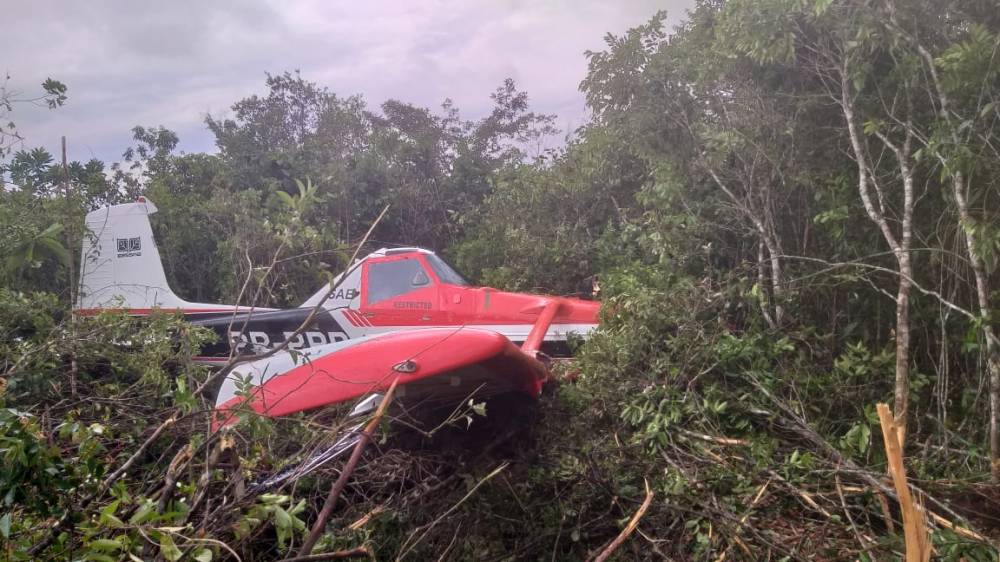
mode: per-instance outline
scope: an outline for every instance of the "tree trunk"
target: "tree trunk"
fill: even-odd
[[[905,443],[907,424],[910,336],[909,313],[909,297],[912,280],[911,248],[914,199],[913,174],[910,159],[912,136],[911,130],[906,130],[906,139],[902,145],[895,144],[888,137],[875,133],[884,145],[893,152],[896,157],[903,185],[902,217],[900,235],[898,240],[885,215],[884,193],[871,171],[868,152],[856,122],[854,99],[849,81],[847,61],[845,59],[840,74],[841,82],[840,103],[847,127],[852,150],[857,164],[859,196],[870,219],[878,226],[897,261],[899,269],[899,281],[896,300],[896,355],[894,397],[894,422],[898,431],[901,445]],[[871,189],[875,190],[876,198],[872,198]]]
[[[966,183],[963,172],[957,172],[953,177],[952,185],[960,220],[960,227],[964,233],[969,260],[975,278],[978,312],[983,318],[982,330],[986,344],[986,355],[989,380],[989,437],[991,468],[991,475],[994,482],[1000,482],[1000,423],[998,419],[1000,408],[1000,346],[989,317],[990,309],[989,299],[990,289],[989,279],[977,250],[977,236],[968,207]]]
[[[907,428],[906,424],[908,409],[909,382],[908,378],[910,343],[910,326],[909,317],[910,313],[909,296],[911,287],[912,271],[908,252],[904,253],[899,263],[900,273],[900,281],[896,301],[896,333],[894,399],[894,424],[897,429],[900,446],[904,446]]]
[[[783,284],[783,276],[780,258],[782,253],[776,237],[770,232],[761,232],[762,239],[768,250],[770,258],[772,290],[774,311],[774,319],[776,324],[780,325],[783,319],[783,301],[784,297]]]
[[[741,200],[722,180],[713,169],[707,168],[708,173],[736,207],[751,221],[760,238],[758,249],[758,281],[760,290],[765,292],[769,290],[771,298],[763,304],[763,315],[770,327],[775,327],[781,323],[783,316],[783,277],[781,261],[782,251],[767,210],[760,212],[752,208],[749,195],[746,201]],[[770,268],[770,287],[765,287],[764,278],[764,261],[763,250],[766,246]],[[768,306],[773,306],[774,312],[773,317]],[[745,188],[745,192],[749,192],[751,188]]]
[[[770,305],[768,297],[767,281],[766,268],[765,245],[763,240],[758,240],[758,279],[757,283],[761,296],[760,301],[762,316],[770,328],[776,328],[776,323],[770,312]]]
[[[973,220],[969,212],[967,192],[968,188],[963,171],[958,171],[952,175],[953,192],[959,214],[959,225],[964,233],[969,261],[975,277],[978,310],[983,322],[982,327],[983,335],[986,341],[986,355],[989,380],[989,432],[991,471],[992,480],[996,483],[1000,482],[1000,358],[1000,344],[991,323],[989,298],[990,292],[989,277],[984,268],[982,260],[978,253],[978,242]],[[927,68],[938,101],[940,118],[945,122],[951,131],[952,139],[956,147],[964,143],[954,127],[952,121],[949,97],[943,87],[937,73],[935,60],[931,53],[911,36],[907,35],[908,39],[913,41]],[[944,165],[947,159],[939,153],[938,155]],[[899,27],[894,17],[891,23]]]

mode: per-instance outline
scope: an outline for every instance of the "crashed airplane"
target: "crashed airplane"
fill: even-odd
[[[568,339],[575,335],[583,337],[597,327],[599,303],[579,299],[507,292],[472,286],[433,252],[418,248],[383,248],[353,262],[344,272],[296,308],[282,310],[187,302],[169,288],[148,217],[157,210],[149,199],[102,208],[87,214],[86,225],[91,234],[83,243],[77,314],[88,315],[115,308],[141,317],[157,309],[182,313],[187,322],[215,330],[219,342],[206,346],[195,360],[221,366],[240,354],[257,355],[282,345],[282,350],[270,356],[237,364],[225,379],[216,399],[216,427],[235,421],[228,412],[243,404],[263,416],[281,416],[354,400],[384,391],[397,378],[396,398],[412,405],[456,403],[468,398],[514,393],[537,397],[549,373],[549,358],[568,354]],[[304,330],[299,328],[312,316]]]

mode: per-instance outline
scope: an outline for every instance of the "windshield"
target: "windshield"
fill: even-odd
[[[434,254],[425,254],[424,256],[442,283],[447,284],[464,286],[468,286],[471,284],[440,258]]]
[[[408,293],[429,284],[430,280],[424,271],[423,267],[417,259],[410,258],[395,261],[371,263],[369,267],[367,304],[374,304],[401,295]]]

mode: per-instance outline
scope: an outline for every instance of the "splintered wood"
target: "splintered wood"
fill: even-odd
[[[899,501],[902,515],[907,562],[926,562],[930,560],[931,546],[923,507],[913,501],[907,481],[902,454],[902,444],[899,439],[902,433],[894,422],[888,405],[880,403],[877,408],[884,440],[889,469]]]

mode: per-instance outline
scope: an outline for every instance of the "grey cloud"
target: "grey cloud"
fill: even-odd
[[[27,106],[18,107],[13,115],[29,146],[57,147],[60,134],[68,136],[72,158],[97,157],[111,163],[130,142],[129,129],[135,125],[163,125],[179,132],[183,151],[212,150],[212,139],[203,124],[205,114],[223,115],[236,100],[263,90],[264,73],[300,69],[303,75],[343,95],[361,93],[373,105],[390,98],[436,107],[448,96],[468,119],[483,116],[490,108],[489,94],[508,76],[529,93],[534,110],[558,114],[561,127],[576,127],[585,121],[583,98],[576,88],[587,72],[583,50],[602,48],[606,32],[619,33],[648,19],[657,9],[667,9],[675,24],[695,0],[640,0],[620,3],[592,0],[410,1],[253,0],[234,2],[188,0],[152,3],[106,0],[75,2],[40,0],[5,7],[6,28],[0,38],[0,70],[8,71],[16,87],[29,93],[49,75],[68,83],[70,99],[66,107],[53,111]]]

